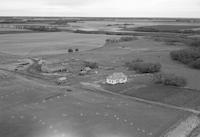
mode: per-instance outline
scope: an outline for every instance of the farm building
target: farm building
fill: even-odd
[[[127,76],[123,73],[119,72],[121,73],[114,73],[106,78],[106,82],[109,84],[116,85],[114,84],[119,84],[126,83],[128,80]]]
[[[60,73],[64,72],[68,72],[67,67],[61,64],[49,64],[45,62],[44,62],[42,63],[41,64],[41,71],[47,73],[57,73],[55,72],[59,73],[60,71]]]

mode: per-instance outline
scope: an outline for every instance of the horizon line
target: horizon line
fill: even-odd
[[[36,15],[38,16],[34,15],[30,16],[29,15],[23,16],[25,15],[13,15],[15,16],[9,15],[0,15],[0,17],[28,17],[43,18],[120,18],[124,19],[122,18],[127,19],[153,19],[151,18],[158,19],[200,19],[200,17],[159,17],[153,16],[155,17],[151,16],[153,17],[141,17],[143,16],[139,17],[129,17],[113,16],[40,16]]]

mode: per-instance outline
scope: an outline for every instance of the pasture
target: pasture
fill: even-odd
[[[4,76],[4,80],[0,82],[0,103],[2,104],[0,107],[0,136],[7,137],[14,137],[12,136],[20,137],[22,136],[31,137],[35,136],[40,137],[44,137],[52,135],[56,136],[63,135],[77,137],[83,136],[88,137],[105,137],[109,136],[124,137],[130,137],[134,136],[143,137],[158,137],[170,127],[190,114],[188,112],[152,105],[121,97],[96,91],[92,92],[87,90],[74,88],[69,94],[63,88],[48,86],[46,83],[33,80],[28,80],[20,76],[13,77],[11,73],[0,71],[0,75]]]
[[[68,48],[72,48],[73,49],[77,48],[81,51],[89,50],[92,49],[100,47],[104,45],[105,39],[112,37],[112,36],[90,34],[84,35],[86,34],[78,34],[63,32],[57,32],[53,33],[40,33],[10,34],[0,35],[0,51],[6,53],[17,55],[34,56],[42,55],[61,54],[67,53]]]

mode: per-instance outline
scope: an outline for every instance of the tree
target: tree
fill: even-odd
[[[69,48],[68,51],[68,53],[72,53],[73,51],[73,49]]]

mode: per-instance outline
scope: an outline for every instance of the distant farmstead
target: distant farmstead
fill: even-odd
[[[114,73],[111,75],[107,77],[106,82],[109,84],[115,85],[116,84],[122,84],[127,82],[128,80],[127,76],[123,73],[119,72],[121,73]]]

